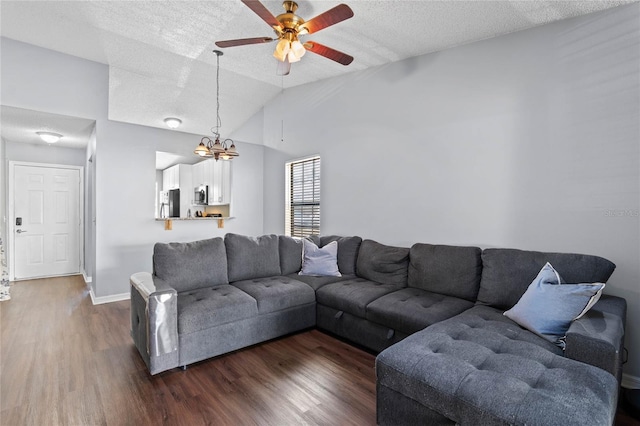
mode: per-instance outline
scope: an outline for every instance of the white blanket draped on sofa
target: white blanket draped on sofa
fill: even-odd
[[[4,245],[2,238],[0,236],[0,301],[9,300],[10,298],[9,289],[8,270],[6,260]]]

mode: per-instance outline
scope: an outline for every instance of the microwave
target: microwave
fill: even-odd
[[[197,205],[208,205],[209,195],[208,185],[201,185],[194,188],[194,204]]]

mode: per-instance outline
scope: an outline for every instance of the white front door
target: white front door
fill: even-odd
[[[76,168],[62,168],[41,166],[13,165],[13,210],[11,215],[13,234],[13,248],[12,253],[13,273],[14,279],[21,279],[76,274],[80,272],[80,170]]]

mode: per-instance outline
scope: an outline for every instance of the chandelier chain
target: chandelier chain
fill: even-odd
[[[220,90],[219,77],[220,68],[219,64],[220,56],[219,54],[216,54],[217,63],[216,76],[216,99],[217,105],[216,114],[217,118],[216,125],[216,132],[219,136],[219,130],[222,124],[221,125],[220,110],[220,105],[219,94]]]
[[[206,136],[201,139],[200,143],[194,152],[201,157],[208,158],[212,157],[217,161],[219,158],[225,160],[231,160],[239,155],[232,139],[225,139],[220,142],[220,129],[222,125],[220,114],[220,57],[223,53],[217,49],[213,51],[216,55],[216,122],[214,127],[211,127],[211,131],[215,137],[214,140]]]

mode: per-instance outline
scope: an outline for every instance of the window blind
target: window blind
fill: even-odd
[[[319,235],[320,231],[320,157],[314,157],[307,159],[288,163],[288,168],[289,182],[287,230],[289,235],[295,237],[304,237],[312,235]]]

